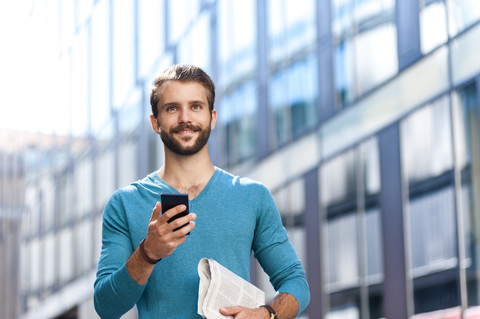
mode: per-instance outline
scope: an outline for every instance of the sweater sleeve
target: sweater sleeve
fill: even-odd
[[[280,215],[277,209],[272,196],[266,187],[262,187],[261,191],[256,193],[262,197],[258,200],[257,222],[253,247],[255,256],[266,273],[268,274],[270,282],[276,291],[289,293],[295,297],[299,304],[299,309],[298,314],[304,311],[310,300],[310,293],[304,270],[282,224]]]
[[[121,200],[120,191],[117,191],[108,202],[104,210],[102,232],[102,247],[99,262],[97,268],[97,274],[94,286],[94,305],[97,312],[101,318],[119,318],[134,306],[144,291],[146,285],[140,285],[133,280],[126,269],[126,261],[133,252],[132,243],[130,237],[124,209]]]

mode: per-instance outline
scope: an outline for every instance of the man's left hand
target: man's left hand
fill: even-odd
[[[234,306],[232,307],[228,307],[222,308],[219,310],[223,315],[232,316],[236,319],[244,319],[251,318],[264,319],[268,319],[269,317],[269,311],[262,307],[253,309],[252,309],[239,306]]]

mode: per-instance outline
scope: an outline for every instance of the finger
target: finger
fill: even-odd
[[[182,228],[180,228],[176,230],[172,229],[173,236],[175,236],[172,238],[185,238],[187,234],[189,234],[195,227],[195,222],[193,221],[189,221],[191,222],[178,226]]]
[[[231,307],[225,307],[218,310],[224,315],[235,315],[241,312],[243,308],[243,307],[238,306],[235,306]]]
[[[162,217],[166,220],[168,220],[174,216],[186,210],[186,206],[182,204],[180,205],[178,205],[168,210],[164,213],[163,213],[161,217]]]
[[[158,219],[160,217],[161,207],[161,203],[157,201],[155,207],[153,209],[150,221],[151,222]]]
[[[190,230],[194,228],[195,226],[194,220],[196,219],[196,214],[192,213],[191,213],[187,215],[179,218],[169,223],[169,227],[172,228],[170,229],[179,235],[182,235],[182,232],[178,233],[179,230],[182,229],[186,228]],[[186,230],[185,234],[189,232],[187,231]]]

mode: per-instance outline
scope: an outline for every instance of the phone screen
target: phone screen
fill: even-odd
[[[178,218],[185,216],[189,214],[189,205],[188,194],[181,194],[173,193],[171,194],[161,194],[162,214],[172,208],[182,204],[186,206],[186,210],[182,212],[177,214],[169,219],[167,222],[169,223],[173,221]],[[187,225],[188,223],[174,229],[175,231]]]

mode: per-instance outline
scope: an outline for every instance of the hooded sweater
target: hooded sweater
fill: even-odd
[[[103,215],[102,238],[102,247],[97,269],[97,275],[94,287],[94,303],[97,313],[103,318],[119,318],[136,304],[139,318],[201,318],[197,313],[197,308],[199,281],[197,266],[202,257],[212,258],[246,280],[250,282],[250,263],[252,250],[276,291],[289,293],[295,297],[299,304],[299,314],[305,309],[309,301],[309,290],[304,271],[293,247],[290,242],[271,194],[265,186],[250,179],[234,176],[219,168],[215,167],[214,173],[205,187],[199,195],[189,202],[189,210],[197,215],[194,228],[184,243],[177,247],[173,253],[156,264],[146,284],[140,285],[131,278],[126,269],[126,262],[135,249],[146,236],[149,222],[153,208],[162,193],[179,193],[176,189],[166,183],[154,172],[142,179],[116,191],[106,204]]]

